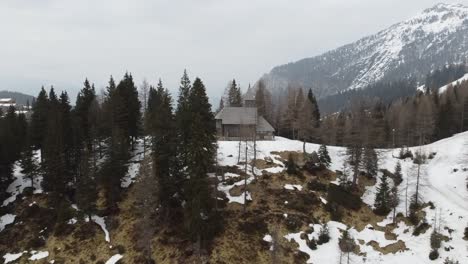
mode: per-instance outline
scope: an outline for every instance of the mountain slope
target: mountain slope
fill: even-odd
[[[30,105],[31,104],[34,98],[33,96],[25,94],[19,92],[7,91],[0,91],[0,98],[11,98],[15,99],[16,103],[20,105],[26,105],[29,100]]]
[[[432,70],[445,64],[462,62],[468,58],[468,7],[456,4],[439,4],[405,21],[394,25],[376,34],[315,57],[302,60],[273,68],[271,72],[263,77],[270,89],[275,90],[286,87],[290,81],[298,82],[305,87],[312,87],[319,98],[348,89],[358,89],[381,80],[395,80],[410,76],[420,80]]]
[[[305,172],[303,176],[286,174],[285,163],[289,154],[297,155],[300,160],[303,142],[278,137],[275,141],[257,141],[257,163],[246,171],[246,182],[243,176],[245,165],[238,162],[238,141],[219,141],[218,160],[223,169],[225,182],[218,185],[218,191],[227,194],[220,205],[227,216],[223,231],[213,242],[211,253],[208,257],[210,263],[273,263],[272,258],[276,258],[277,263],[338,263],[340,256],[338,243],[342,230],[348,228],[358,248],[351,256],[351,263],[429,263],[428,255],[430,251],[429,237],[434,228],[434,215],[441,215],[440,232],[446,238],[439,251],[441,256],[431,263],[442,264],[446,257],[453,258],[465,264],[468,260],[466,253],[467,241],[463,240],[463,232],[467,224],[468,206],[468,193],[465,187],[468,153],[468,131],[425,146],[410,148],[413,153],[419,149],[425,154],[436,153],[422,166],[420,191],[424,202],[432,202],[435,207],[425,206],[421,211],[421,217],[429,224],[428,229],[416,236],[412,234],[416,228],[406,218],[397,216],[397,224],[392,224],[392,213],[385,217],[374,215],[371,210],[379,182],[366,182],[364,177],[360,177],[363,205],[359,211],[346,210],[341,221],[331,221],[326,208],[328,196],[326,191],[312,188],[312,180],[329,186],[337,183],[334,171],[342,169],[346,148],[328,146],[332,162],[330,169],[312,175]],[[31,194],[22,193],[31,184],[21,176],[19,164],[15,166],[16,181],[10,185],[11,197],[0,206],[0,241],[0,257],[20,263],[31,263],[28,259],[36,256],[38,263],[102,263],[106,260],[121,258],[126,263],[144,263],[138,258],[140,253],[136,246],[141,235],[137,230],[139,215],[137,207],[138,184],[146,184],[141,179],[145,174],[147,164],[144,160],[142,165],[129,170],[129,184],[120,206],[119,214],[102,217],[94,216],[89,220],[80,213],[76,205],[72,205],[66,231],[59,235],[52,232],[47,212],[51,212],[44,201],[48,193],[38,192]],[[195,263],[196,257],[187,241],[178,239],[169,232],[170,240],[164,234],[169,231],[155,222],[157,231],[152,240],[153,256],[157,263]],[[409,197],[415,192],[417,166],[408,158],[402,162],[403,181],[399,186],[400,205],[396,208],[398,213],[405,213],[405,187],[407,181]],[[393,170],[397,161],[398,149],[379,150],[381,169]],[[329,223],[330,241],[312,250],[305,239],[317,238],[321,228],[320,222]],[[319,145],[306,143],[307,152],[317,151]],[[143,156],[139,145],[134,161],[140,161]],[[275,257],[271,250],[274,244],[277,248]],[[247,214],[242,207],[247,200]],[[256,177],[250,169],[256,170]],[[242,188],[247,181],[247,189]]]

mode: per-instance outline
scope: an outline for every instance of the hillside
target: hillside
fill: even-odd
[[[0,91],[0,98],[11,98],[15,99],[16,103],[20,105],[26,105],[29,100],[30,105],[31,104],[34,98],[34,96],[29,95],[18,92],[8,91]]]
[[[434,218],[436,214],[440,216],[440,231],[444,238],[439,258],[431,263],[442,263],[447,256],[463,263],[468,261],[467,241],[463,239],[463,232],[468,223],[468,193],[466,187],[466,160],[468,156],[468,133],[463,133],[420,148],[423,152],[432,157],[422,166],[421,181],[421,194],[425,205],[417,214],[430,225],[417,228],[400,213],[397,218],[397,224],[392,224],[392,213],[387,217],[377,216],[371,211],[378,182],[363,177],[359,178],[359,193],[363,202],[359,210],[344,209],[341,221],[331,221],[331,216],[327,208],[327,186],[337,184],[335,172],[342,169],[346,151],[340,147],[328,147],[332,162],[329,169],[312,172],[302,171],[296,175],[285,173],[287,156],[292,153],[299,165],[302,159],[302,142],[278,137],[275,141],[258,141],[257,162],[249,164],[245,175],[242,153],[238,164],[238,141],[219,141],[218,159],[224,175],[218,177],[219,183],[218,190],[226,195],[219,205],[225,216],[224,230],[214,240],[208,260],[212,263],[272,263],[273,259],[280,263],[339,263],[338,239],[347,225],[357,247],[351,257],[353,263],[429,263],[428,255],[430,251],[429,237],[434,227]],[[4,201],[0,211],[2,221],[0,227],[0,254],[6,260],[21,263],[139,263],[139,252],[134,238],[139,236],[140,221],[138,207],[139,186],[150,173],[140,145],[133,153],[133,159],[123,187],[127,188],[119,205],[121,211],[117,215],[85,217],[75,205],[70,205],[68,225],[59,233],[51,232],[53,225],[48,220],[53,211],[46,207],[44,202],[46,194],[39,188],[32,195],[29,181],[23,178],[19,165],[15,165],[15,181],[9,187],[11,197]],[[158,263],[194,263],[197,259],[188,241],[179,239],[173,235],[175,230],[155,224],[156,233],[150,241],[154,260]],[[414,193],[416,177],[416,167],[411,158],[402,160],[403,181],[400,185],[400,203],[396,212],[405,214],[405,187],[408,181],[408,194]],[[380,169],[394,170],[399,149],[379,150]],[[305,240],[317,238],[324,222],[328,223],[331,241],[317,246],[316,250],[310,249]],[[319,146],[314,144],[306,144],[307,152],[316,151]],[[249,186],[244,191],[244,175]],[[247,197],[246,213],[242,210]],[[37,178],[35,186],[39,186],[41,179]],[[422,234],[413,235],[415,228]],[[410,148],[413,153],[420,149]],[[253,169],[257,178],[252,174]]]
[[[419,81],[423,81],[424,77],[432,70],[439,68],[447,64],[463,62],[468,56],[468,7],[456,4],[438,4],[405,21],[394,25],[373,35],[315,57],[303,59],[299,61],[275,67],[267,74],[263,78],[270,89],[274,91],[286,87],[289,82],[297,83],[307,88],[311,87],[319,98],[334,94],[338,92],[350,89],[360,89],[379,81],[393,81],[408,77],[412,77]]]

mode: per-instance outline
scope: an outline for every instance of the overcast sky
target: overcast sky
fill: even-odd
[[[282,64],[313,56],[374,33],[432,6],[441,0],[236,0],[37,0],[0,0],[0,90],[16,90],[36,95],[42,85],[53,85],[59,90],[67,89],[73,98],[87,76],[99,89],[105,87],[110,75],[119,80],[128,69],[133,75],[139,85],[144,77],[153,84],[160,77],[171,92],[176,93],[180,77],[185,67],[192,79],[196,76],[202,77],[210,96],[218,99],[229,79],[235,78],[244,89],[273,67]],[[467,4],[468,0],[446,1]]]

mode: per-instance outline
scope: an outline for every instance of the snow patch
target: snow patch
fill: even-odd
[[[285,189],[290,190],[296,190],[301,191],[303,187],[301,185],[285,184],[284,187]]]
[[[123,259],[123,255],[117,254],[113,255],[109,260],[107,260],[105,264],[114,264],[118,262],[122,257]]]
[[[15,219],[16,216],[12,214],[6,214],[0,217],[0,232],[4,230],[6,226],[13,223]]]
[[[22,253],[15,253],[17,254],[11,253],[7,253],[3,256],[4,260],[4,264],[12,262],[20,258],[25,252],[20,252]]]
[[[28,259],[31,260],[39,260],[45,258],[49,256],[49,252],[47,251],[31,251],[32,256]]]
[[[91,218],[92,222],[93,221],[100,226],[103,231],[105,235],[105,240],[108,242],[110,242],[110,235],[106,227],[105,221],[104,217],[96,216],[98,215],[95,215],[91,216]],[[88,222],[89,222],[89,218],[86,218],[85,221]]]

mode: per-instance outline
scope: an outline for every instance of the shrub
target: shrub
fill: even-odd
[[[328,188],[328,192],[327,199],[329,203],[334,202],[348,209],[357,210],[361,209],[362,202],[361,198],[357,195],[353,194],[350,192],[346,190],[341,186],[333,185],[335,184],[330,184]]]
[[[303,166],[303,170],[304,170],[313,175],[322,170],[326,167],[325,166],[319,163],[316,163],[311,161],[307,161]]]
[[[297,166],[296,164],[292,153],[289,153],[288,157],[288,161],[286,162],[287,172],[289,174],[293,175],[297,173]]]
[[[417,215],[416,210],[415,208],[410,206],[410,210],[409,219],[412,224],[416,226],[417,225],[418,225],[420,220],[418,216]]]
[[[459,264],[459,261],[458,261],[451,259],[448,258],[448,257],[444,260],[443,264]]]
[[[263,218],[254,218],[253,220],[241,222],[239,224],[239,229],[243,232],[247,234],[264,234],[268,232],[268,227]]]
[[[123,255],[126,251],[124,246],[121,245],[117,245],[115,248],[119,254]]]
[[[40,237],[35,237],[31,239],[30,239],[27,244],[27,248],[30,249],[37,249],[45,246],[45,240]]]
[[[307,242],[307,246],[312,250],[316,250],[317,248],[317,240],[316,242],[315,238],[313,238]]]
[[[425,231],[429,228],[429,224],[426,222],[422,222],[424,223],[419,224],[415,229],[413,232],[414,237],[415,236],[418,236],[423,233],[425,233]]]
[[[435,249],[431,251],[429,255],[429,259],[432,260],[434,260],[438,258],[439,256],[438,250]]]
[[[314,232],[314,228],[315,227],[311,226],[309,227],[304,231],[308,234],[312,234]]]
[[[327,185],[320,182],[316,180],[313,180],[307,183],[307,187],[309,190],[316,191],[321,191],[326,192],[328,190],[328,186]]]
[[[306,263],[309,258],[309,255],[301,251],[297,251],[294,255],[294,263]]]
[[[334,202],[328,202],[325,208],[326,208],[327,211],[330,212],[331,220],[340,222],[342,220],[343,214],[343,210],[341,206]]]
[[[328,226],[327,224],[323,224],[320,231],[318,238],[317,244],[320,245],[324,244],[329,242],[330,239]]]
[[[300,212],[307,212],[313,210],[315,205],[321,204],[320,203],[320,201],[314,193],[296,193],[288,202],[287,207],[296,210]]]
[[[296,217],[292,215],[289,215],[285,220],[285,224],[287,229],[294,232],[298,230],[302,225],[302,221],[301,221]]]
[[[401,159],[411,158],[412,160],[413,156],[412,152],[408,149],[401,148],[400,150],[399,157]]]
[[[464,234],[464,238],[468,240],[468,225],[465,229]]]
[[[434,231],[431,235],[430,238],[430,244],[432,249],[439,249],[441,246],[441,235],[438,233]]]

